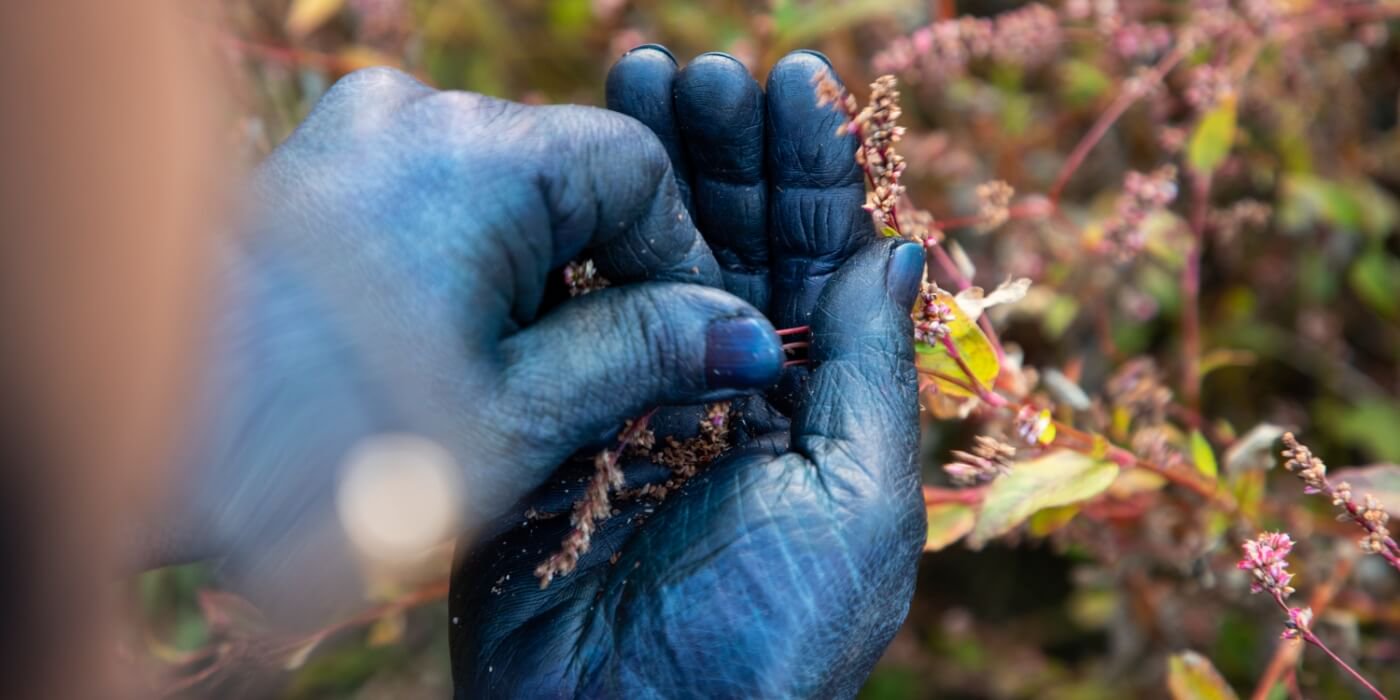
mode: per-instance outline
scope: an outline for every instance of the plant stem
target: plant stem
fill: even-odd
[[[974,505],[981,503],[985,495],[986,487],[978,487],[959,489],[948,489],[924,485],[922,489],[925,506],[953,503],[957,504]]]
[[[925,248],[934,260],[953,281],[958,291],[962,291],[972,286],[971,280],[966,277],[939,243],[931,240],[925,243]],[[1004,361],[1005,353],[995,329],[985,313],[978,318],[978,324],[994,350],[999,365]]]
[[[971,382],[971,387],[979,398],[984,402],[995,407],[1002,407],[1007,405],[1007,400],[987,390],[976,376],[961,354],[957,347],[946,334],[945,335],[939,338],[940,344],[946,349],[950,356]]]
[[[1203,249],[1211,183],[1211,173],[1192,172],[1193,199],[1190,220],[1191,241],[1182,269],[1180,282],[1183,300],[1182,325],[1183,398],[1188,408],[1194,411],[1199,411],[1200,391],[1200,327],[1199,312],[1201,254]]]
[[[1297,629],[1302,639],[1320,649],[1339,667],[1349,674],[1375,697],[1381,700],[1387,700],[1386,696],[1377,689],[1358,672],[1339,657],[1319,638],[1312,631],[1310,627],[1301,627]],[[1290,613],[1290,609],[1280,593],[1274,590],[1273,597],[1275,601],[1286,614]]]
[[[1250,700],[1267,700],[1273,688],[1288,672],[1296,667],[1301,645],[1291,644],[1286,639],[1276,647],[1274,654],[1254,690]],[[1313,593],[1309,600],[1309,606],[1316,616],[1329,605],[1354,567],[1356,556],[1345,556],[1340,558],[1327,581],[1314,588]]]
[[[1144,76],[1125,85],[1114,100],[1075,147],[1062,166],[1047,196],[1052,204],[1057,207],[1064,189],[1082,164],[1089,153],[1102,139],[1117,120],[1141,97],[1158,84],[1173,67],[1185,57],[1187,50],[1183,44],[1179,43]]]

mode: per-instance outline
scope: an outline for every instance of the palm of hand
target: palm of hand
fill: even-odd
[[[707,54],[682,71],[662,52],[647,48],[625,56],[609,79],[609,104],[647,124],[669,149],[683,194],[724,272],[725,288],[767,312],[777,328],[811,323],[813,371],[791,369],[773,395],[733,403],[729,452],[661,500],[637,498],[615,502],[616,514],[600,524],[575,571],[541,590],[531,571],[558,546],[569,527],[567,516],[522,520],[457,563],[452,585],[453,665],[459,696],[528,695],[780,696],[853,694],[906,614],[924,525],[914,456],[917,434],[914,371],[908,337],[910,254],[874,239],[849,138],[836,135],[839,116],[816,106],[812,80],[827,64],[813,54],[793,54],[773,69],[766,96],[741,65],[727,57]],[[586,458],[567,466],[525,504],[542,513],[566,513],[592,467]],[[700,409],[674,408],[661,412],[654,422],[659,437],[693,435]],[[624,462],[628,489],[670,478],[669,468],[645,458]]]

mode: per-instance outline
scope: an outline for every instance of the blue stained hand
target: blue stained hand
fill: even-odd
[[[779,328],[811,324],[810,365],[788,369],[767,397],[747,396],[732,402],[730,450],[659,501],[644,497],[618,500],[616,514],[600,523],[576,569],[541,589],[533,571],[560,543],[570,527],[566,514],[592,467],[586,449],[525,501],[487,542],[461,542],[451,592],[453,670],[458,697],[841,697],[854,695],[908,612],[925,525],[915,455],[918,437],[916,387],[909,312],[924,266],[920,246],[875,238],[851,137],[836,134],[841,116],[816,104],[813,79],[830,66],[817,54],[798,51],[775,65],[764,91],[736,59],[708,53],[682,68],[660,47],[641,47],[619,60],[608,80],[608,105],[648,126],[665,149],[677,184],[672,206],[690,211],[718,267],[691,281],[722,288],[762,311]],[[603,266],[647,278],[654,266],[621,244],[595,252]],[[654,421],[660,438],[695,434],[696,409],[664,409]],[[623,462],[629,490],[672,477],[668,469],[644,457]],[[621,392],[643,377],[615,373],[607,390]],[[555,517],[525,519],[526,507]],[[583,298],[585,303],[602,303],[605,292]]]

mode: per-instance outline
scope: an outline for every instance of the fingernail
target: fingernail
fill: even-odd
[[[780,340],[768,322],[757,318],[745,317],[713,321],[707,330],[705,363],[707,386],[712,389],[762,388],[772,383],[780,376],[783,358]]]
[[[835,69],[829,58],[824,54],[818,51],[810,49],[801,49],[793,52],[795,54],[806,54],[816,58],[823,62],[830,69]]]
[[[662,53],[670,60],[673,65],[678,65],[677,61],[673,53],[665,47],[659,44],[650,43],[637,46],[629,51],[628,54],[644,50],[653,50]]]
[[[744,63],[734,56],[728,53],[719,51],[713,51],[707,52],[696,57],[691,63],[692,65],[703,62],[705,60],[713,59],[726,60],[744,68]]]
[[[887,265],[886,284],[888,293],[893,301],[902,307],[911,307],[919,289],[924,270],[925,260],[923,248],[918,243],[902,243],[893,249]]]

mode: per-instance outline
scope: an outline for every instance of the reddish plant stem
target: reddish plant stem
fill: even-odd
[[[791,335],[795,335],[808,332],[810,331],[810,326],[804,325],[800,326],[776,330],[776,334],[781,337]]]
[[[1109,459],[1124,468],[1139,468],[1156,473],[1170,481],[1186,488],[1232,513],[1238,510],[1237,505],[1229,495],[1218,490],[1214,482],[1208,482],[1179,468],[1169,468],[1138,457],[1130,451],[1111,443],[1107,439],[1084,432],[1058,421],[1053,421],[1057,436],[1055,444],[1086,454],[1097,455]],[[1019,410],[1020,406],[1013,404],[1002,397],[985,389],[976,378],[954,343],[946,336],[940,339],[940,344],[945,348],[969,381],[965,383],[937,372],[926,372],[934,377],[948,382],[972,394],[993,408]]]
[[[1324,474],[1320,479],[1320,494],[1326,497],[1334,504],[1340,505],[1350,520],[1368,533],[1375,534],[1379,532],[1380,525],[1369,521],[1364,516],[1364,511],[1352,497],[1341,498],[1329,479]],[[1392,536],[1388,535],[1380,538],[1381,546],[1377,553],[1399,572],[1400,570],[1400,545]],[[1289,436],[1284,436],[1287,441]]]
[[[1190,228],[1191,240],[1182,269],[1180,283],[1183,297],[1182,326],[1183,398],[1187,407],[1194,412],[1199,410],[1200,392],[1200,314],[1199,305],[1201,274],[1201,256],[1204,243],[1211,182],[1211,173],[1192,172],[1192,208],[1190,218]]]
[[[961,489],[949,489],[925,485],[922,489],[925,506],[930,506],[944,504],[956,504],[973,505],[980,504],[985,497],[986,487],[977,487]]]
[[[1215,503],[1228,512],[1238,511],[1237,505],[1229,495],[1218,490],[1213,482],[1208,482],[1185,469],[1167,467],[1138,457],[1131,452],[1110,442],[1105,438],[1082,431],[1059,421],[1054,421],[1057,437],[1054,444],[1092,455],[1099,454],[1125,468],[1138,468],[1150,471]]]
[[[1301,646],[1284,640],[1276,648],[1274,654],[1254,690],[1250,700],[1267,700],[1274,686],[1291,671],[1296,667]],[[1329,605],[1354,567],[1356,556],[1341,557],[1326,581],[1313,589],[1313,593],[1309,600],[1309,606],[1316,616]]]
[[[1071,152],[1062,166],[1047,196],[1053,207],[1057,208],[1064,189],[1092,150],[1102,139],[1117,120],[1139,99],[1159,83],[1172,68],[1186,56],[1187,48],[1179,42],[1168,54],[1161,59],[1144,77],[1124,86],[1118,95]]]
[[[782,344],[781,347],[784,350],[793,350],[810,347],[810,342],[802,341],[798,342],[793,342]]]
[[[1302,639],[1320,649],[1339,667],[1349,674],[1375,697],[1381,700],[1387,700],[1386,696],[1377,689],[1358,672],[1339,657],[1319,638],[1312,632],[1310,626],[1296,628]],[[1278,605],[1287,615],[1290,611],[1289,607],[1279,592],[1273,592],[1273,598]]]
[[[953,281],[958,291],[962,291],[972,286],[971,280],[966,277],[939,243],[931,239],[925,242],[925,249],[938,265]],[[978,324],[994,349],[999,365],[1004,361],[1005,354],[998,335],[985,312],[978,320]]]
[[[994,407],[1002,407],[1007,405],[1007,401],[1002,397],[987,390],[976,376],[956,346],[946,334],[939,338],[940,343],[956,363],[961,371],[965,374],[971,383],[971,387],[979,399]]]

